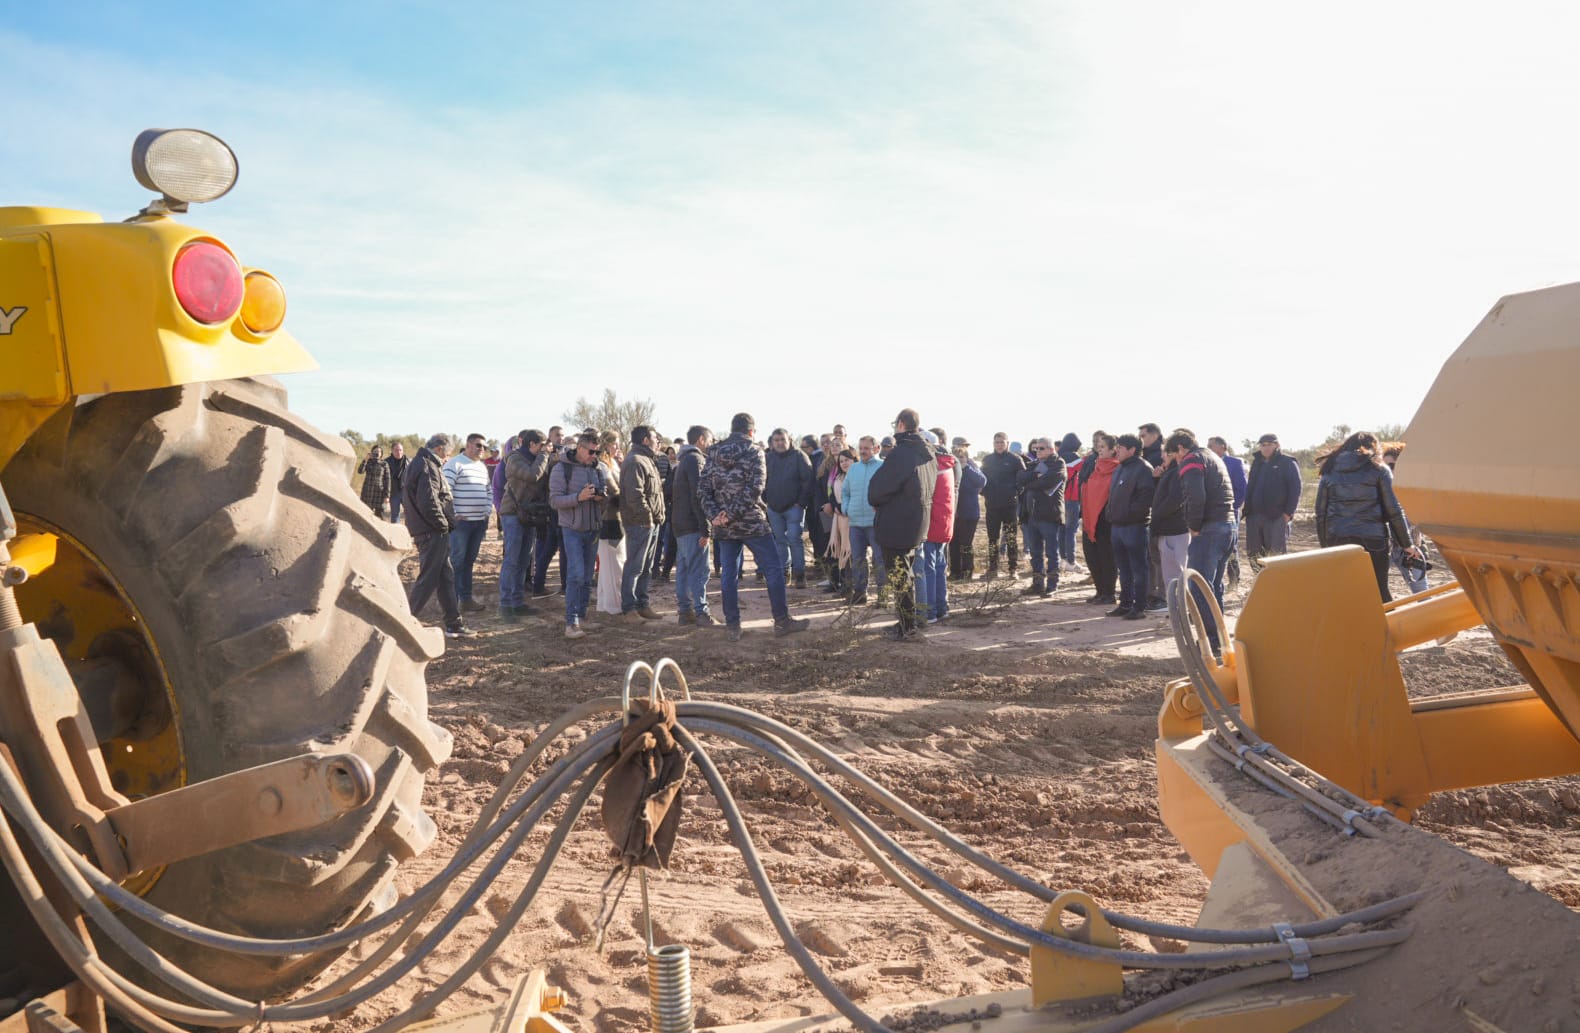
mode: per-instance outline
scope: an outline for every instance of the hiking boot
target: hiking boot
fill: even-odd
[[[1133,612],[1131,608],[1121,605],[1109,611],[1104,615],[1110,617],[1128,617]]]
[[[1021,594],[1026,595],[1041,595],[1045,594],[1045,578],[1043,574],[1037,573],[1032,574],[1032,583],[1027,587],[1022,590]]]
[[[481,612],[485,609],[484,605],[471,598],[459,600],[459,607],[462,612]]]
[[[569,624],[565,626],[564,637],[568,639],[577,639],[585,637],[587,633],[583,628],[576,624]]]
[[[642,619],[649,620],[661,620],[661,615],[655,611],[648,604],[640,607],[635,611]]]
[[[682,626],[694,626],[698,623],[695,614],[683,611],[677,614],[677,623]]]
[[[787,617],[774,620],[774,633],[776,637],[782,637],[807,630],[810,625],[810,620],[806,618],[796,618]]]
[[[637,610],[623,611],[619,618],[627,623],[641,624],[646,621]]]
[[[695,614],[692,623],[699,627],[715,627],[720,623],[709,613],[703,612]]]
[[[465,638],[473,638],[477,636],[477,632],[467,627],[463,624],[457,623],[445,626],[445,637],[454,639]]]
[[[806,589],[807,585],[805,572],[794,574],[793,583],[793,587],[797,589]]]
[[[732,642],[738,642],[742,634],[742,630],[740,624],[726,625],[726,632],[728,640]]]

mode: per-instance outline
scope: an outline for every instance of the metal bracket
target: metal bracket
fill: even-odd
[[[53,642],[40,638],[31,624],[0,631],[0,738],[41,814],[112,878],[120,880],[133,873],[230,846],[318,825],[362,806],[372,798],[376,782],[368,764],[355,754],[305,754],[232,773],[133,803],[113,789],[83,702]]]
[[[1121,963],[1075,957],[1062,954],[1049,947],[1033,944],[1030,949],[1032,1002],[1035,1008],[1054,1001],[1072,1001],[1101,996],[1116,996],[1123,991],[1123,973]],[[1079,891],[1067,891],[1058,895],[1051,903],[1040,926],[1041,931],[1074,941],[1102,947],[1120,948],[1120,939],[1092,897]],[[1066,928],[1062,915],[1066,910],[1082,915],[1083,921],[1074,929]]]

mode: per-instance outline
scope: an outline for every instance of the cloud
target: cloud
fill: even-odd
[[[768,422],[880,424],[906,403],[979,439],[1005,423],[1018,434],[1155,420],[1248,437],[1277,422],[1288,441],[1319,436],[1333,422],[1404,421],[1439,364],[1500,293],[1576,275],[1573,149],[1561,131],[1576,74],[1562,44],[1573,35],[1517,8],[1492,25],[1471,14],[1369,11],[1364,34],[1348,18],[1263,6],[1164,7],[1140,19],[1123,6],[1092,4],[1050,9],[1017,5],[727,9],[715,18],[642,8],[627,28],[538,26],[525,45],[583,47],[555,64],[564,82],[535,78],[529,49],[514,86],[497,71],[440,65],[411,75],[481,77],[496,89],[459,98],[453,83],[430,99],[366,70],[293,67],[286,78],[177,67],[105,45],[97,51],[6,33],[0,87],[26,138],[0,142],[9,195],[123,215],[143,200],[125,173],[125,147],[148,122],[211,126],[238,149],[243,178],[234,195],[189,216],[283,279],[291,296],[291,325],[324,368],[291,384],[303,413],[330,427],[512,425],[607,387],[657,400],[661,422],[687,423],[750,407]],[[431,29],[440,56],[488,29],[488,16]]]

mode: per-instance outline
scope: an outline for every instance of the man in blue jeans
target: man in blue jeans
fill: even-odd
[[[1144,619],[1149,595],[1150,572],[1148,531],[1155,484],[1151,464],[1141,456],[1142,439],[1135,435],[1125,434],[1116,438],[1115,455],[1120,462],[1113,475],[1106,512],[1111,529],[1111,542],[1120,583],[1119,605],[1107,615],[1134,620]]]
[[[762,450],[754,443],[755,422],[748,413],[737,413],[732,419],[730,436],[711,449],[699,483],[700,502],[720,545],[722,568],[722,600],[728,636],[734,642],[742,636],[737,584],[742,570],[742,549],[750,549],[759,570],[764,574],[777,637],[806,630],[811,621],[791,618],[787,606],[784,567],[771,534],[762,497],[766,476],[766,463]]]
[[[1233,495],[1226,467],[1211,450],[1200,447],[1191,433],[1176,430],[1165,442],[1165,452],[1176,455],[1188,531],[1191,536],[1187,554],[1190,569],[1197,571],[1210,585],[1220,611],[1223,604],[1223,581],[1233,535]],[[1221,656],[1223,647],[1207,601],[1198,587],[1193,584],[1192,590],[1215,656]]]
[[[868,499],[868,486],[873,475],[881,468],[883,460],[877,456],[879,445],[873,436],[863,436],[858,443],[858,460],[847,473],[842,489],[841,506],[849,521],[852,578],[851,580],[851,605],[864,605],[868,602],[867,593],[870,569],[882,572],[885,568],[881,550],[877,544],[874,529],[876,514]],[[871,553],[870,568],[868,557],[869,549]]]
[[[795,588],[805,588],[805,560],[802,536],[804,517],[811,504],[814,475],[810,460],[802,450],[792,447],[789,432],[783,428],[777,428],[771,433],[769,441],[770,450],[766,457],[766,478],[764,500],[773,537],[781,555],[781,564],[792,574]]]
[[[1044,598],[1050,596],[1057,590],[1060,568],[1059,545],[1061,540],[1067,472],[1065,463],[1052,446],[1051,438],[1033,438],[1028,445],[1032,465],[1015,476],[1024,506],[1023,528],[1027,544],[1027,554],[1032,570],[1032,584],[1021,593]]]
[[[710,526],[701,504],[698,487],[712,441],[711,431],[705,426],[695,425],[688,429],[686,442],[680,449],[673,481],[671,523],[676,538],[677,558],[673,581],[680,625],[712,626],[716,623],[709,611],[706,598],[706,587],[710,572],[709,550]]]
[[[596,460],[599,443],[596,433],[585,433],[578,438],[573,457],[556,464],[550,475],[550,505],[556,510],[562,535],[567,581],[565,600],[565,638],[578,639],[585,636],[583,624],[586,618],[603,505],[607,497],[607,488],[602,470]]]

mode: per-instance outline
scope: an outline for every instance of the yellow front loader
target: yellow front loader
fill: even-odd
[[[411,617],[394,567],[410,542],[404,530],[375,519],[349,489],[352,449],[293,415],[273,375],[315,365],[283,326],[286,304],[282,284],[174,214],[227,192],[237,173],[233,152],[210,134],[179,130],[143,133],[132,152],[137,179],[161,196],[123,223],[74,210],[0,207],[0,481],[11,510],[0,514],[4,594],[14,590],[15,607],[0,607],[0,726],[5,729],[5,760],[98,865],[165,910],[254,936],[299,936],[323,931],[388,902],[395,865],[425,848],[435,832],[419,803],[424,773],[448,755],[449,735],[427,720],[424,669],[443,641]],[[255,1001],[305,982],[328,958],[221,954],[149,931],[150,942],[217,985]],[[6,880],[0,881],[0,972],[23,974],[12,998],[60,985],[65,974]]]

